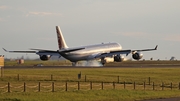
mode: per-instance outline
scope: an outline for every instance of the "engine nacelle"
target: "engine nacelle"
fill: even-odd
[[[139,52],[137,52],[132,55],[133,59],[138,60],[142,58],[143,56],[143,54]]]
[[[116,62],[122,62],[124,60],[124,56],[116,55],[118,56],[110,57],[101,58],[101,62],[104,66],[105,63]]]
[[[114,61],[117,62],[122,62],[124,60],[124,56],[116,55],[118,56],[114,56]]]
[[[51,56],[49,55],[41,55],[40,58],[42,61],[46,61],[50,59]]]
[[[105,59],[106,63],[114,62],[114,59],[109,57],[106,57]]]
[[[106,57],[107,58],[103,58],[102,57],[101,62],[103,65],[106,63],[114,62],[114,58]]]

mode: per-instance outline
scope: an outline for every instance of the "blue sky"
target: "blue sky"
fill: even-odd
[[[14,0],[16,1],[8,0],[1,0],[0,7],[0,46],[10,50],[27,50],[30,48],[38,48],[58,50],[55,26],[59,25],[65,38],[66,42],[69,47],[73,47],[81,45],[87,45],[100,43],[113,42],[117,42],[121,44],[124,49],[135,49],[154,48],[156,44],[159,46],[157,51],[149,52],[144,52],[144,59],[149,59],[152,57],[155,59],[170,59],[172,55],[179,59],[180,59],[180,15],[180,0],[75,0],[33,0]],[[9,58],[12,57],[21,57],[22,55],[34,58],[39,57],[33,54],[21,54],[7,53],[0,49],[0,54],[2,54]]]

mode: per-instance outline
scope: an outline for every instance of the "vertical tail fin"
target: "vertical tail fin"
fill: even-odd
[[[61,50],[62,49],[68,48],[68,46],[67,46],[63,36],[61,30],[59,26],[56,26],[57,37],[59,49]]]

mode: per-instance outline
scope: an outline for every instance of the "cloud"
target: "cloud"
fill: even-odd
[[[1,19],[0,17],[0,22],[3,21],[2,17]]]
[[[170,35],[166,35],[163,39],[167,41],[171,41],[180,42],[180,35],[176,34],[172,34]]]
[[[149,35],[143,32],[119,32],[117,33],[112,33],[116,35],[120,35],[128,37],[136,37],[145,36]]]
[[[4,6],[0,6],[0,10],[5,10],[9,8],[8,6],[2,5]]]
[[[48,41],[54,41],[56,39],[54,38],[47,38],[43,37],[45,38],[37,38],[37,40],[41,40]]]
[[[25,16],[49,16],[53,15],[60,16],[62,14],[58,13],[46,12],[30,12]]]
[[[128,37],[146,37],[148,39],[152,39],[150,40],[154,39],[161,38],[162,40],[176,42],[180,42],[180,34],[171,34],[162,36],[162,34],[158,34],[157,33],[155,38],[154,36],[155,34],[151,34],[153,35],[141,32],[125,32],[123,33],[115,33],[116,35],[120,35]]]
[[[148,34],[141,32],[124,32],[126,33],[122,33],[121,35],[126,36],[133,36],[131,37],[138,36],[144,36]]]

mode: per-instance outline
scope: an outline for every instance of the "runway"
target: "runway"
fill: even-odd
[[[48,69],[46,68],[53,69],[51,68],[56,69],[54,68],[59,69],[63,68],[61,69],[67,68],[65,69],[80,68],[180,68],[180,64],[174,64],[176,65],[170,64],[165,64],[161,65],[163,64],[160,65],[156,64],[148,65],[144,64],[140,65],[134,65],[130,64],[132,65],[127,65],[113,66],[99,66],[101,67],[93,66],[5,66],[4,69],[32,69],[30,68],[35,69],[35,68],[40,69],[46,69],[44,68]]]

